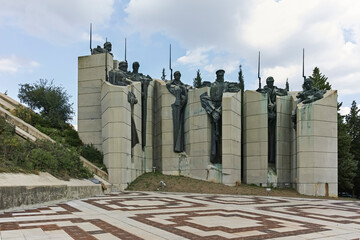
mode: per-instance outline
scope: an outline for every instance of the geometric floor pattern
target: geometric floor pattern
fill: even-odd
[[[169,239],[173,240],[182,239],[285,239],[360,239],[360,202],[354,201],[311,199],[247,196],[194,194],[186,194],[151,192],[124,192],[80,200],[74,200],[65,203],[31,209],[0,213],[0,240],[41,239],[55,239],[59,240],[74,239]]]

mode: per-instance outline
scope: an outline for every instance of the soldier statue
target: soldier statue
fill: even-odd
[[[275,165],[276,147],[276,97],[279,96],[284,96],[288,95],[286,89],[276,88],[278,87],[274,86],[274,81],[273,77],[269,76],[266,80],[267,85],[265,85],[263,89],[258,89],[257,91],[267,95],[268,102],[267,106],[268,114],[268,163],[273,164]]]
[[[221,69],[215,72],[217,76],[215,82],[211,84],[210,91],[210,97],[207,92],[200,95],[201,105],[210,116],[212,129],[211,130],[211,146],[210,163],[222,163],[222,146],[221,142],[222,136],[222,99],[223,93],[227,91],[227,85],[224,81],[224,77],[225,71]]]
[[[111,42],[106,41],[104,44],[104,48],[102,48],[98,45],[96,48],[92,49],[91,53],[92,55],[95,54],[106,53],[110,53],[112,56],[111,49],[112,51],[112,46]]]
[[[185,108],[187,103],[188,97],[188,87],[180,81],[181,73],[177,70],[174,74],[174,80],[165,84],[170,93],[176,97],[175,102],[171,105],[172,109],[173,123],[173,136],[174,152],[180,153],[185,150],[184,134]]]

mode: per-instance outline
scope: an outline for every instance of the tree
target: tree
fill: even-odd
[[[54,86],[53,81],[49,81],[45,79],[40,79],[39,81],[33,84],[20,84],[20,87],[18,96],[20,101],[28,105],[31,109],[39,112],[47,121],[50,126],[57,128],[61,128],[63,124],[71,120],[74,113],[72,106],[69,102],[70,97],[62,87]]]
[[[350,152],[354,157],[354,159],[357,165],[356,177],[354,179],[354,194],[358,196],[360,196],[360,147],[359,149],[360,143],[360,121],[359,114],[360,110],[358,109],[356,101],[353,101],[351,106],[350,113],[345,117],[347,126],[348,128],[348,132],[351,138],[350,151]]]
[[[242,71],[242,65],[239,65],[239,69],[238,76],[239,86],[242,93],[244,92],[244,79]]]
[[[319,68],[317,67],[315,67],[313,71],[313,72],[312,76],[309,76],[310,80],[311,78],[313,82],[313,86],[321,90],[331,90],[331,86],[327,81],[328,78],[320,72]]]
[[[200,88],[202,85],[202,80],[199,68],[197,71],[197,75],[195,79],[194,77],[193,84],[193,86],[196,88]]]
[[[351,141],[351,137],[348,133],[348,128],[347,124],[343,122],[343,118],[338,112],[338,188],[339,192],[353,192],[353,188],[354,186],[353,182],[356,175],[357,163],[354,159],[354,155],[350,153]],[[338,103],[338,111],[339,109],[342,103]]]
[[[166,79],[165,68],[163,68],[162,73],[161,80],[165,81],[164,80]]]

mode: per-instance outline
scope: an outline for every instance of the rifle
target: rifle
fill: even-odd
[[[90,53],[92,53],[92,23],[90,23]]]
[[[173,75],[173,70],[171,66],[171,43],[170,45],[170,53],[169,62],[169,66],[171,77],[171,82],[173,79],[172,80]]]
[[[126,54],[127,50],[127,42],[125,37],[125,62],[127,62]]]
[[[306,78],[304,72],[304,47],[303,49],[303,64],[302,73],[302,77],[304,78],[304,82]]]
[[[259,50],[258,59],[258,73],[259,87],[258,89],[261,89],[261,84],[260,69],[260,52]]]

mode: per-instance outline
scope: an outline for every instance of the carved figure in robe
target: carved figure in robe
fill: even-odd
[[[188,97],[188,89],[185,84],[182,83],[180,79],[182,74],[177,70],[174,74],[174,80],[165,84],[170,93],[176,97],[175,102],[171,105],[172,109],[173,123],[173,136],[174,152],[183,152],[185,149],[184,135],[185,109],[187,103]]]

